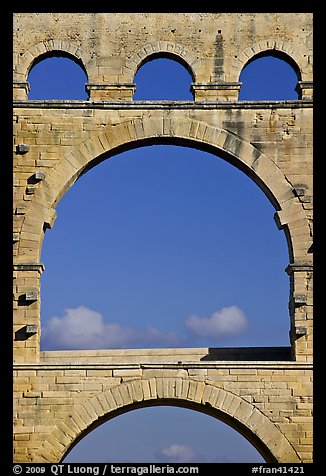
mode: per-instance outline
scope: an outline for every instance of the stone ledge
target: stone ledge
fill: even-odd
[[[231,359],[236,348],[220,349],[197,348],[191,349],[144,349],[81,351],[42,351],[40,357],[40,362],[27,362],[14,364],[14,370],[34,369],[39,370],[72,369],[154,369],[170,368],[175,369],[202,368],[255,368],[278,369],[312,369],[312,363],[278,359],[279,347],[268,348],[270,352],[275,351],[275,359],[271,360],[271,353],[269,360],[264,360],[264,353],[266,348],[242,348],[242,357],[245,350],[249,354],[255,350],[257,359]],[[216,359],[206,358],[210,351],[225,351],[223,360],[216,353]],[[284,351],[289,352],[290,347],[284,347]]]
[[[290,263],[285,269],[286,273],[289,275],[293,274],[295,272],[313,272],[313,264],[310,262],[297,262],[293,263]]]
[[[173,108],[178,109],[266,109],[280,108],[284,109],[301,108],[313,108],[313,100],[284,100],[238,101],[225,100],[213,101],[193,101],[171,100],[159,100],[161,101],[148,100],[138,101],[134,100],[130,101],[118,100],[95,100],[91,101],[79,100],[13,100],[13,107],[20,108],[64,109],[169,109]]]
[[[13,265],[13,270],[16,271],[38,271],[41,275],[45,268],[45,267],[43,263],[19,263]]]
[[[240,90],[242,83],[240,82],[226,82],[222,81],[220,82],[198,83],[191,83],[191,88],[195,90],[197,89],[204,90]]]
[[[93,358],[98,361],[102,360],[105,362],[118,362],[129,361],[145,363],[147,362],[170,361],[176,362],[195,361],[201,361],[205,362],[214,361],[291,361],[291,348],[286,346],[282,347],[240,347],[218,348],[177,348],[137,349],[76,350],[48,351],[41,352],[41,360],[48,362],[58,359],[61,361],[88,361]]]
[[[13,364],[13,370],[40,370],[44,371],[61,370],[76,370],[80,369],[87,370],[112,370],[147,369],[225,369],[259,369],[282,370],[312,370],[313,366],[312,362],[304,362],[262,361],[244,361],[240,362],[232,361],[218,361],[214,362],[189,362],[185,363],[169,362],[135,363],[101,363],[91,362],[87,363],[83,362],[64,363],[56,362],[51,363],[25,362]]]

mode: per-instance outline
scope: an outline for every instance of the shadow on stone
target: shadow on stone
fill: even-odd
[[[223,348],[209,348],[209,353],[200,360],[204,361],[243,361],[287,361],[291,360],[291,348],[285,346],[283,347],[245,347]]]

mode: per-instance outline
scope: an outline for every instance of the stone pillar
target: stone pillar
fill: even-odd
[[[313,98],[313,82],[311,81],[300,81],[297,83],[296,90],[297,94],[298,92],[298,99],[305,100],[312,100]]]
[[[218,82],[214,83],[191,83],[191,92],[193,93],[195,101],[234,101],[238,100],[238,95],[242,84],[238,82]]]
[[[13,84],[13,99],[16,100],[27,100],[28,98],[28,94],[30,90],[30,86],[28,82],[22,81],[14,81]]]
[[[313,355],[313,321],[312,284],[313,270],[312,263],[306,262],[298,262],[287,265],[286,271],[290,277],[290,298],[289,302],[290,318],[290,338],[292,350],[292,356],[294,360],[301,361],[312,361]]]
[[[24,264],[15,264],[13,274],[14,282],[13,326],[14,328],[13,358],[14,362],[35,362],[39,361],[40,351],[40,278],[45,266],[41,263],[28,263]]]
[[[89,95],[89,100],[124,100],[131,101],[136,87],[134,83],[128,84],[115,83],[109,84],[101,84],[88,83],[86,86],[86,90]]]

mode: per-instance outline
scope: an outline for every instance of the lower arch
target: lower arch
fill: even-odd
[[[51,442],[45,440],[37,452],[37,458],[51,462],[62,461],[77,443],[95,428],[109,420],[129,411],[150,406],[177,406],[187,408],[207,414],[229,425],[245,437],[257,450],[268,463],[299,463],[300,459],[290,443],[281,431],[276,427],[272,421],[252,404],[231,392],[219,388],[204,382],[181,378],[163,378],[131,380],[97,394],[74,408],[64,420],[58,424],[51,434]],[[64,446],[60,439],[62,432],[70,438],[70,443],[62,451],[58,449]],[[54,449],[50,452],[55,456],[56,461],[49,461],[49,445]],[[88,421],[78,425],[83,414],[88,416]]]

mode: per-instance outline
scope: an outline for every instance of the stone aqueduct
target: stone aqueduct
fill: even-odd
[[[260,452],[267,462],[312,462],[312,91],[312,15],[305,13],[130,13],[16,13],[14,17],[14,213],[14,461],[19,462],[59,462],[80,439],[99,424],[121,413],[149,405],[177,405],[204,412],[224,421],[242,433]],[[289,252],[289,314],[290,348],[214,349],[169,349],[78,351],[40,351],[40,278],[45,266],[40,260],[42,242],[46,230],[54,226],[58,201],[81,175],[101,161],[124,150],[145,145],[166,143],[184,145],[206,150],[230,162],[254,180],[274,205],[276,224],[286,235]],[[66,55],[81,65],[87,74],[89,101],[28,100],[28,73],[36,62],[53,55]],[[240,72],[247,63],[264,54],[278,56],[289,62],[298,76],[298,101],[238,101]],[[133,101],[135,73],[144,62],[160,55],[180,61],[192,75],[193,101]]]

